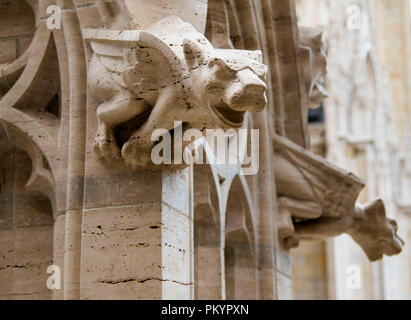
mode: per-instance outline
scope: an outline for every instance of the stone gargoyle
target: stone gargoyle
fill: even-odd
[[[88,84],[91,93],[100,104],[97,109],[98,131],[93,148],[100,158],[110,159],[122,157],[128,165],[135,169],[149,163],[151,150],[155,143],[152,139],[152,132],[157,129],[174,130],[174,121],[182,121],[184,128],[195,128],[200,130],[238,128],[243,124],[245,112],[260,112],[266,105],[265,83],[267,68],[262,62],[261,51],[254,51],[223,49],[214,49],[210,42],[189,24],[174,16],[170,16],[155,23],[144,31],[130,30],[121,31],[88,29],[84,31],[84,38],[90,42],[93,53],[88,72]],[[128,123],[133,123],[131,133],[125,137],[116,133],[116,129]]]
[[[302,67],[303,78],[305,82],[306,93],[308,98],[308,107],[312,109],[318,108],[323,100],[329,96],[325,87],[327,68],[327,43],[324,31],[318,28],[300,27],[299,30],[300,41],[299,60],[301,61]]]
[[[275,154],[275,180],[278,196],[278,235],[282,246],[286,249],[298,246],[300,240],[321,240],[347,233],[353,240],[359,244],[371,261],[380,260],[384,254],[390,256],[400,253],[404,243],[397,234],[397,224],[395,220],[387,218],[383,202],[379,199],[368,202],[363,206],[356,203],[359,194],[364,185],[362,181],[354,175],[336,167],[317,156],[279,136],[275,136],[273,143]]]

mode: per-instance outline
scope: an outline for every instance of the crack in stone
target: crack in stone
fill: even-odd
[[[30,293],[11,293],[8,295],[13,296],[27,296],[40,294],[43,292],[32,292]]]
[[[11,268],[19,268],[17,269],[27,268],[33,266],[32,264],[27,264],[23,265],[7,265],[4,267],[0,267],[0,270],[3,270]]]
[[[111,284],[115,284],[131,282],[146,283],[144,282],[152,281],[171,282],[186,286],[194,284],[192,283],[185,283],[174,280],[164,279],[157,278],[153,277],[149,277],[149,278],[139,280],[139,279],[134,278],[130,278],[115,280],[97,280],[98,283]]]

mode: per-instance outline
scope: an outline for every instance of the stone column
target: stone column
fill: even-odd
[[[192,299],[191,265],[192,261],[192,228],[190,190],[190,168],[177,173],[143,172],[132,174],[117,174],[113,176],[88,176],[86,183],[86,203],[83,215],[82,259],[81,276],[81,299]]]
[[[192,272],[193,264],[192,187],[192,167],[177,171],[145,170],[133,171],[126,167],[121,160],[109,163],[97,159],[93,150],[93,140],[97,130],[97,122],[95,110],[98,104],[89,96],[88,119],[85,195],[82,229],[81,288],[80,299],[190,299],[194,298]],[[195,22],[196,29],[204,33],[207,3],[199,0],[193,12],[192,3],[186,5],[185,1],[173,1],[171,6],[162,7],[155,1],[121,1],[122,9],[136,29],[143,28],[167,15],[178,15],[186,21]],[[146,13],[143,18],[141,14],[142,7]]]

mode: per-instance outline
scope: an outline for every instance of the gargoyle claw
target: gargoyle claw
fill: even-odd
[[[120,150],[113,140],[112,142],[108,139],[97,137],[94,142],[94,150],[97,155],[98,159],[112,160],[116,160],[120,158]]]
[[[127,166],[134,170],[138,169],[140,167],[144,167],[151,162],[151,149],[142,146],[138,144],[132,140],[127,142],[123,147],[122,152],[122,156]]]

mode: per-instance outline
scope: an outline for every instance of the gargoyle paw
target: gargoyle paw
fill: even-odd
[[[114,160],[119,159],[120,157],[120,150],[116,143],[107,138],[99,136],[95,138],[94,145],[94,150],[97,155],[99,159]]]
[[[129,166],[132,170],[136,170],[139,167],[145,167],[151,160],[151,149],[147,147],[141,145],[135,142],[135,140],[131,140],[124,144],[122,151],[122,156],[127,166]]]

